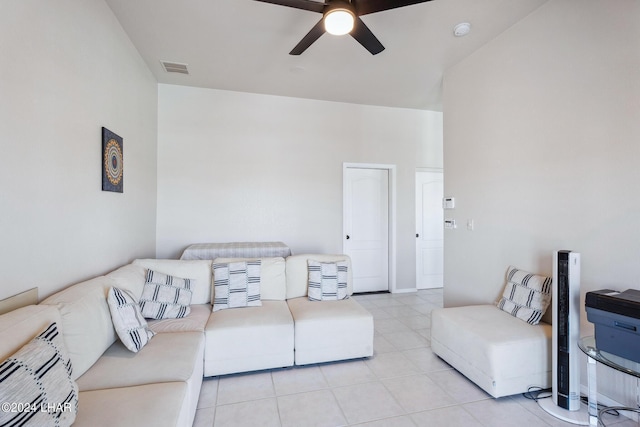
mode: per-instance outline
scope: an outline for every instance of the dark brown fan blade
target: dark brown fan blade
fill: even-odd
[[[321,19],[307,34],[294,48],[290,53],[290,55],[299,55],[305,51],[312,44],[320,37],[325,33],[325,29],[323,19]]]
[[[321,13],[323,13],[326,4],[318,2],[309,0],[255,0],[257,1],[290,7],[305,10]]]
[[[364,23],[359,17],[357,17],[354,24],[354,29],[350,32],[351,36],[355,39],[373,55],[375,55],[381,52],[385,49],[381,43],[371,31]]]
[[[426,2],[432,0],[351,0],[355,7],[357,15],[359,16],[402,7]]]

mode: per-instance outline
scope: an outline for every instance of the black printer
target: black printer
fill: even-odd
[[[595,324],[595,338],[597,349],[609,353],[640,363],[640,290],[630,289],[622,292],[606,289],[586,293],[586,304],[587,320]]]

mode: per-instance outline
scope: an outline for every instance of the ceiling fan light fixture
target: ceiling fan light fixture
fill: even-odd
[[[333,35],[344,35],[350,33],[354,27],[355,15],[352,11],[345,7],[338,7],[328,11],[324,16],[325,31]]]

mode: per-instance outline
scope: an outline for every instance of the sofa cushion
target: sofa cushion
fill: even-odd
[[[222,310],[212,313],[205,329],[205,347],[204,370],[205,376],[210,376],[290,366],[293,365],[294,339],[294,326],[291,314],[285,301],[263,301],[262,307],[249,307],[238,310]]]
[[[147,319],[148,327],[155,333],[188,332],[204,332],[205,326],[208,320],[212,310],[211,304],[198,304],[196,305],[191,305],[191,311],[188,317],[172,319]]]
[[[146,321],[141,312],[137,302],[127,290],[122,290],[113,286],[108,293],[107,301],[110,309],[112,321],[117,334],[121,341],[129,351],[138,352],[153,337],[154,332],[149,329]]]
[[[71,378],[72,366],[56,323],[52,323],[42,332],[5,361],[0,364],[0,401],[4,405],[14,403],[18,405],[29,404],[26,408],[16,406],[15,411],[3,409],[0,413],[0,425],[70,426],[75,419],[78,403],[78,386]]]
[[[251,307],[261,306],[260,291],[260,274],[261,260],[252,260],[250,261],[245,261],[226,263],[213,262],[214,290],[214,298],[213,311],[232,308]]]
[[[142,294],[139,301],[141,311],[144,317],[154,319],[181,318],[187,316],[190,312],[190,307],[192,296],[192,279],[177,277],[147,269],[146,279]]]
[[[348,298],[347,289],[348,264],[344,261],[330,263],[308,260],[308,298],[313,301],[336,300],[340,300]]]
[[[311,260],[319,262],[336,262],[343,261],[347,262],[348,269],[347,276],[347,294],[350,295],[353,293],[352,280],[352,274],[351,261],[348,255],[307,254],[293,255],[286,258],[286,296],[287,300],[298,297],[307,296],[308,286],[308,261]]]
[[[64,337],[65,343],[73,365],[73,378],[76,379],[86,371],[104,352],[117,338],[111,319],[111,315],[106,298],[107,291],[116,284],[113,279],[102,276],[69,287],[45,299],[41,304],[54,305],[59,309],[62,321],[59,325]]]
[[[161,259],[135,259],[133,264],[162,273],[178,277],[194,279],[193,294],[191,304],[205,304],[211,302],[212,283],[211,260],[183,260]]]
[[[530,324],[534,325],[538,324],[545,312],[551,300],[552,284],[551,278],[526,272],[510,266],[507,272],[507,279],[502,298],[497,302],[497,307],[513,316],[525,321]]]
[[[261,264],[260,271],[260,288],[261,300],[279,300],[284,301],[286,297],[285,259],[281,257],[265,257],[263,258],[216,258],[213,263],[226,263],[255,260],[260,260]],[[210,302],[213,304],[213,300]]]
[[[352,298],[336,301],[314,302],[305,297],[300,297],[287,300],[295,325],[295,363],[298,365],[373,356],[373,337],[374,331],[373,316],[363,307]]]
[[[188,394],[188,386],[183,382],[168,382],[133,386],[129,387],[95,390],[80,392],[79,403],[79,408],[74,427],[139,427],[143,426],[164,427],[189,426],[193,424],[184,401]]]
[[[160,382],[187,381],[197,369],[197,365],[202,364],[204,343],[204,337],[202,333],[196,332],[182,332],[157,334],[139,353],[132,353],[119,341],[115,342],[98,360],[88,371],[77,380],[79,387],[81,391],[109,388],[125,387]]]
[[[83,376],[78,379],[78,384],[81,391],[80,406],[84,404],[82,396],[84,391],[103,389],[129,389],[144,384],[169,383],[178,382],[186,384],[186,394],[182,397],[175,396],[182,407],[181,411],[192,418],[187,422],[179,422],[175,425],[191,425],[196,411],[203,375],[204,338],[203,332],[182,332],[178,333],[158,333],[139,353],[130,353],[119,340],[113,344]],[[154,400],[156,396],[152,394],[136,398]],[[144,423],[140,425],[156,425]]]

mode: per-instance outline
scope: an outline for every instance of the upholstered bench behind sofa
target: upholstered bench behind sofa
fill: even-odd
[[[525,392],[532,386],[546,388],[551,386],[551,325],[539,320],[547,307],[550,298],[551,282],[549,278],[530,274],[510,267],[507,273],[507,283],[503,297],[497,305],[477,305],[437,309],[432,311],[431,344],[432,351],[492,396],[499,397]],[[521,299],[522,307],[517,304],[519,292],[524,297],[538,292],[536,288],[542,289],[549,297],[545,297],[544,308],[540,314],[526,307],[527,298]],[[533,325],[522,319],[534,318]]]

